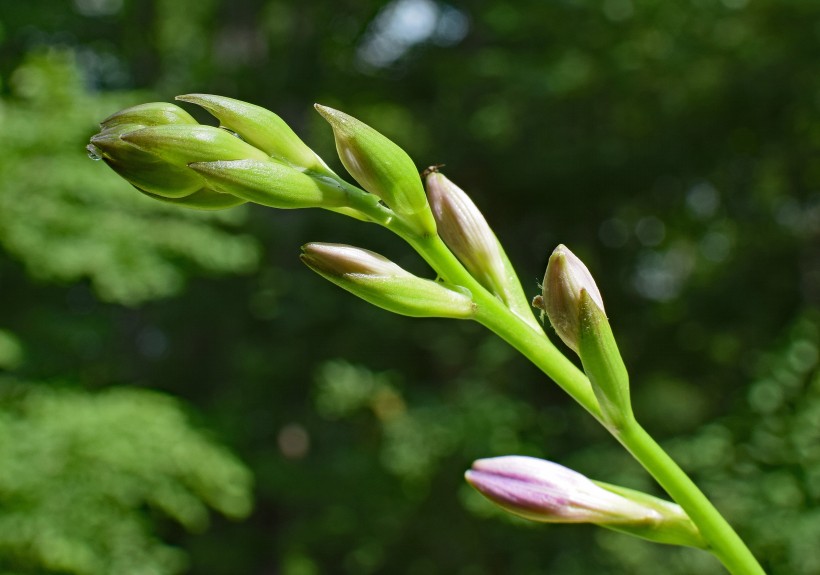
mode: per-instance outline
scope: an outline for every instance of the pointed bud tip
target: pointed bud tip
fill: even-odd
[[[352,122],[353,118],[347,114],[333,108],[315,103],[314,107],[321,116],[333,127],[334,131],[339,130],[345,133],[349,132],[348,125]]]

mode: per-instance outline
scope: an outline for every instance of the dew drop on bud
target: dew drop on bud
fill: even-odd
[[[227,132],[233,136],[243,141],[244,141],[244,138],[238,133],[224,126],[219,125],[219,128]]]
[[[86,145],[86,148],[88,157],[94,161],[98,161],[102,159],[102,152],[97,147],[92,144]]]

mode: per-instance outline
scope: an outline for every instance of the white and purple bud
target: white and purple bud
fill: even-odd
[[[543,284],[543,294],[534,305],[540,304],[559,337],[579,355],[601,409],[603,420],[610,429],[622,428],[633,417],[630,398],[629,377],[606,315],[601,295],[591,274],[582,261],[563,245],[559,245],[550,257]]]
[[[436,223],[438,232],[444,242],[478,282],[497,297],[517,315],[532,325],[535,330],[541,330],[532,313],[527,299],[515,272],[500,243],[482,214],[469,196],[460,188],[438,171],[438,166],[425,169],[424,176],[428,198]]]
[[[543,293],[539,303],[559,337],[572,349],[577,353],[579,344],[581,299],[581,291],[585,290],[594,304],[605,314],[604,307],[601,295],[591,274],[582,261],[563,245],[559,245],[551,254],[543,282]]]
[[[553,462],[525,456],[504,456],[493,458],[477,460],[465,475],[467,481],[484,496],[507,511],[526,518],[540,522],[605,524],[639,522],[653,522],[662,518],[656,510],[634,502],[600,487],[583,475]]]
[[[504,456],[477,460],[465,475],[468,482],[485,497],[508,512],[534,521],[552,523],[590,523],[655,542],[703,548],[708,547],[697,528],[680,506],[642,492],[594,481],[579,473],[553,462],[525,456]]]

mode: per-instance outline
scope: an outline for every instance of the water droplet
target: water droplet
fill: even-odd
[[[86,148],[88,157],[94,161],[98,161],[102,159],[103,155],[102,151],[100,151],[97,147],[92,144],[86,145]]]
[[[229,128],[220,125],[219,128],[227,132],[233,136],[243,141],[245,140],[243,139],[241,135],[234,131],[229,129]]]

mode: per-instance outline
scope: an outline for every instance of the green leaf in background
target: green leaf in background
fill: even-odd
[[[117,573],[149,573],[169,575],[183,571],[187,563],[185,552],[162,541],[154,532],[165,517],[194,532],[200,532],[209,524],[209,507],[235,520],[247,516],[251,509],[252,473],[226,449],[191,424],[181,403],[168,396],[142,389],[112,388],[100,393],[88,393],[45,385],[0,379],[0,563],[5,571],[20,574],[51,573],[102,575]]]

